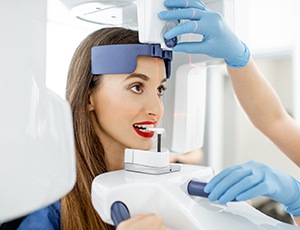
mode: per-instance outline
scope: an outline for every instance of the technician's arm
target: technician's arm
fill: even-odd
[[[203,35],[203,41],[195,42],[184,42],[180,43],[174,47],[174,51],[191,53],[206,54],[212,57],[223,58],[227,64],[228,70],[235,92],[240,103],[254,125],[266,135],[291,159],[300,167],[300,127],[284,110],[275,92],[254,64],[247,46],[241,42],[238,38],[226,24],[221,15],[208,9],[200,0],[165,0],[165,6],[173,10],[164,11],[159,14],[160,18],[166,20],[180,20],[187,19],[188,21],[177,26],[169,30],[165,35],[165,39],[170,39],[179,35],[189,33],[194,33]]]
[[[288,114],[283,107],[276,93],[262,74],[255,65],[255,64],[251,57],[246,67],[238,68],[233,68],[227,65],[228,72],[230,76],[235,93],[241,105],[253,124],[267,136],[292,160],[300,167],[300,127]]]

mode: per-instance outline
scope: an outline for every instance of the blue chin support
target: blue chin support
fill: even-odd
[[[137,56],[146,56],[158,58],[163,59],[165,64],[166,70],[166,77],[169,78],[171,73],[172,51],[166,50],[162,50],[160,44],[116,44],[112,45],[108,45],[98,46],[92,48],[91,56],[91,70],[92,74],[96,75],[101,74],[129,74],[135,71],[137,64]]]

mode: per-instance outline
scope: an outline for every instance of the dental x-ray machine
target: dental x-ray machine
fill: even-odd
[[[251,230],[258,229],[296,229],[295,226],[284,224],[261,213],[245,202],[231,202],[225,205],[219,205],[208,200],[207,195],[203,190],[206,183],[214,174],[211,168],[192,165],[169,164],[169,150],[162,147],[162,142],[173,152],[183,153],[202,147],[203,142],[206,86],[206,66],[214,60],[204,55],[190,55],[182,53],[173,53],[172,76],[168,82],[172,86],[165,99],[166,114],[161,126],[166,128],[168,134],[174,134],[164,140],[164,128],[147,128],[156,133],[156,143],[151,151],[144,151],[136,149],[126,149],[125,154],[124,170],[111,172],[99,175],[94,179],[92,187],[92,202],[96,210],[104,221],[110,224],[118,225],[121,221],[138,214],[156,213],[162,218],[167,226],[174,230],[190,229],[215,230],[224,229],[247,229]],[[140,0],[132,1],[128,0],[110,1],[101,0],[93,1],[83,0],[79,1],[63,0],[65,4],[80,19],[106,26],[123,26],[139,30],[139,39],[141,43],[160,44],[163,49],[170,50],[179,40],[198,40],[203,38],[195,35],[188,35],[177,38],[167,42],[163,37],[166,30],[179,22],[175,21],[167,22],[161,21],[157,16],[158,12],[165,10],[162,0]],[[233,26],[234,0],[206,0],[208,7],[223,14],[228,23]]]

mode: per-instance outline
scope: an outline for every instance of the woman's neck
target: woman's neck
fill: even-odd
[[[106,163],[108,167],[108,171],[112,171],[124,169],[124,155],[125,147],[123,146],[118,146],[112,145],[108,143],[103,143],[103,146],[106,157]]]

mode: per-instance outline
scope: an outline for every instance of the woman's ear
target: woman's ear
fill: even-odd
[[[88,103],[89,101],[88,105],[88,109],[89,111],[93,111],[95,109],[94,106],[94,94],[90,91],[89,90],[88,97]]]

